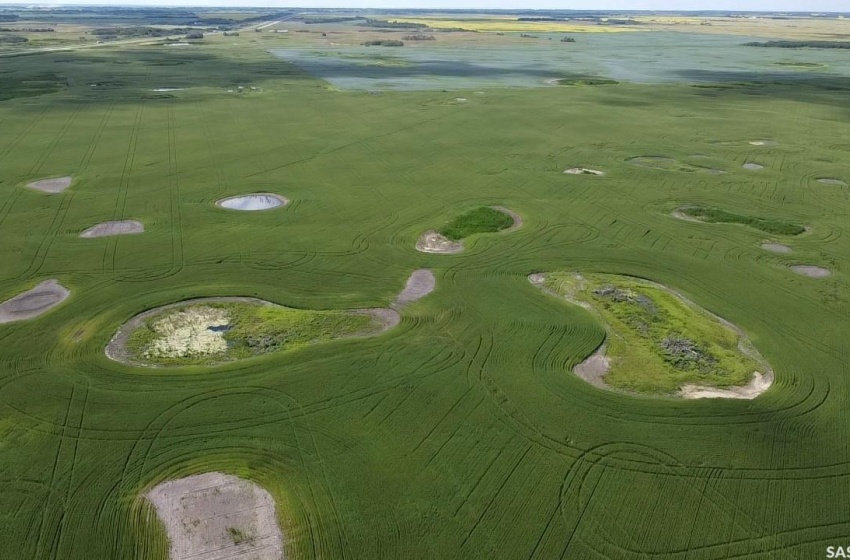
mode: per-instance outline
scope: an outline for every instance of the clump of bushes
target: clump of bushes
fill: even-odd
[[[412,35],[407,35],[403,37],[403,40],[408,41],[432,41],[436,39],[434,35],[418,34]]]
[[[504,213],[493,209],[489,207],[480,207],[465,213],[459,216],[440,230],[439,233],[450,240],[457,241],[477,233],[489,233],[496,232],[511,227],[514,223],[512,218]]]
[[[368,47],[373,46],[396,47],[404,47],[404,41],[394,40],[371,40],[363,43],[363,45]]]

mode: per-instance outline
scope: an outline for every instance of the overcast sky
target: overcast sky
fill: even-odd
[[[850,0],[844,0],[384,0],[302,0],[293,2],[284,0],[128,0],[119,1],[99,0],[74,0],[58,2],[35,2],[32,4],[166,5],[179,6],[263,6],[286,7],[335,7],[368,8],[475,9],[582,9],[605,10],[721,10],[752,11],[837,11],[850,12]],[[0,0],[0,4],[23,4],[22,0]]]

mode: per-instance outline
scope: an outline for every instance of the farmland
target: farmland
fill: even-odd
[[[583,53],[598,41],[610,53],[643,37],[652,53],[682,43],[674,64],[613,68],[565,51],[571,44],[524,38],[486,33],[440,33],[425,46],[361,47],[361,42],[411,33],[363,31],[353,23],[289,23],[209,35],[185,47],[165,46],[162,39],[0,58],[0,303],[54,278],[71,294],[41,316],[0,326],[0,558],[166,560],[168,533],[145,493],[174,478],[218,472],[251,481],[273,497],[287,558],[585,558],[632,559],[818,558],[848,538],[850,470],[850,299],[850,189],[850,71],[839,53],[744,47],[758,37],[652,31],[574,34]],[[572,371],[605,342],[607,330],[601,318],[529,283],[530,274],[560,272],[644,279],[669,288],[741,329],[776,375],[770,389],[754,400],[651,397],[598,389]],[[108,359],[104,349],[121,326],[139,313],[194,298],[255,298],[306,314],[341,318],[348,310],[389,308],[415,270],[433,270],[435,290],[400,310],[401,323],[377,336],[339,338],[256,355],[231,363],[142,368]],[[421,232],[450,224],[474,208],[507,207],[522,217],[521,229],[475,228],[457,254],[428,254],[415,249]],[[289,204],[268,211],[240,212],[217,206],[216,201],[249,193],[283,196]],[[138,234],[79,238],[94,223],[137,219],[145,228]],[[603,87],[561,87],[545,81],[580,75],[620,81]],[[508,63],[476,65],[458,43],[475,45]],[[53,194],[26,187],[35,180],[72,177],[68,187]],[[331,77],[304,61],[331,52]],[[823,267],[829,276],[805,277],[794,266]],[[703,219],[678,219],[681,208],[704,208]],[[390,58],[378,69],[363,64],[364,56]],[[761,245],[779,241],[790,252],[770,252]],[[775,62],[826,64],[801,70]],[[251,538],[231,527],[234,544]],[[424,64],[436,52],[443,64]]]

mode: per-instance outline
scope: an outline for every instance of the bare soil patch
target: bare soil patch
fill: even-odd
[[[88,228],[81,233],[78,237],[85,238],[94,238],[117,235],[138,234],[144,232],[144,226],[140,221],[134,220],[123,220],[119,221],[110,221],[97,224]]]
[[[755,146],[775,146],[779,143],[773,140],[752,140],[754,141],[749,141],[749,144]]]
[[[689,385],[683,385],[678,392],[678,396],[684,399],[719,398],[738,399],[753,399],[766,391],[772,385],[774,378],[773,373],[769,371],[766,375],[755,371],[752,378],[748,385],[726,389],[721,389],[707,386]]]
[[[846,182],[842,180],[838,179],[830,178],[819,178],[816,182],[823,184],[835,186],[848,186]]]
[[[760,170],[764,168],[762,165],[754,163],[746,163],[741,166],[745,169],[750,170]]]
[[[812,278],[822,278],[830,276],[831,272],[827,269],[821,267],[808,265],[795,265],[790,267],[794,272]]]
[[[55,278],[42,282],[33,288],[14,297],[0,304],[0,324],[29,319],[42,315],[62,302],[70,295],[70,291],[64,287]]]
[[[786,245],[770,242],[766,242],[761,244],[761,248],[768,251],[780,254],[788,254],[792,252],[792,248]]]
[[[71,185],[73,177],[67,176],[65,177],[42,179],[28,183],[26,187],[50,194],[57,194],[61,193]]]
[[[428,269],[419,269],[414,271],[408,279],[404,288],[398,295],[391,307],[394,309],[399,309],[405,305],[419,300],[429,294],[435,289],[436,281],[433,272]]]
[[[606,345],[602,344],[599,349],[582,362],[574,367],[573,372],[580,378],[594,386],[604,389],[611,389],[604,381],[603,376],[610,370],[610,363],[605,354],[606,350]]]
[[[224,473],[212,472],[160,483],[144,495],[153,505],[168,534],[170,545],[169,560],[284,560],[283,536],[277,521],[277,514],[272,496],[257,484]]]
[[[600,176],[605,175],[605,172],[589,168],[577,167],[565,169],[564,174],[573,175],[591,175]]]
[[[453,242],[438,232],[430,229],[421,235],[416,244],[416,248],[419,252],[442,254],[455,254],[463,251],[464,245],[462,241]]]

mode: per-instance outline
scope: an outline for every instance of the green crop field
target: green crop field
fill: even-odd
[[[52,277],[70,290],[70,298],[41,317],[0,325],[0,558],[75,560],[166,560],[167,533],[143,493],[164,480],[217,470],[255,481],[274,496],[288,558],[670,559],[675,560],[822,558],[829,545],[846,545],[850,530],[850,233],[850,188],[816,179],[850,180],[848,78],[815,69],[793,70],[794,82],[737,71],[699,69],[717,88],[693,88],[690,80],[597,87],[479,88],[451,91],[342,91],[267,51],[297,45],[298,37],[249,31],[235,37],[214,36],[184,48],[138,44],[0,58],[0,303]],[[535,272],[628,275],[666,285],[743,330],[776,373],[772,387],[754,400],[655,398],[600,390],[571,372],[604,341],[606,328],[592,313],[546,294],[527,280]],[[414,269],[434,270],[435,292],[401,311],[401,324],[378,336],[325,341],[218,366],[142,368],[111,361],[103,350],[121,325],[140,312],[191,298],[237,296],[258,298],[298,310],[327,312],[388,307]],[[523,227],[507,235],[473,235],[459,255],[425,254],[414,249],[419,234],[477,207],[506,206],[523,217]],[[690,205],[773,224],[806,226],[805,233],[780,238],[793,252],[772,254],[759,246],[780,230],[676,219],[673,211]],[[276,193],[291,203],[265,212],[237,212],[216,207],[217,199],[247,193]],[[80,240],[79,233],[99,222],[128,219],[144,222],[144,234]],[[66,192],[50,195],[25,187],[30,180],[64,176],[75,179]],[[832,273],[823,279],[800,276],[790,266],[819,265]],[[788,59],[786,49],[748,49],[748,56]],[[666,158],[680,165],[634,165],[634,158]],[[564,169],[585,166],[606,175],[564,175]],[[740,167],[752,160],[765,166],[755,174]]]

